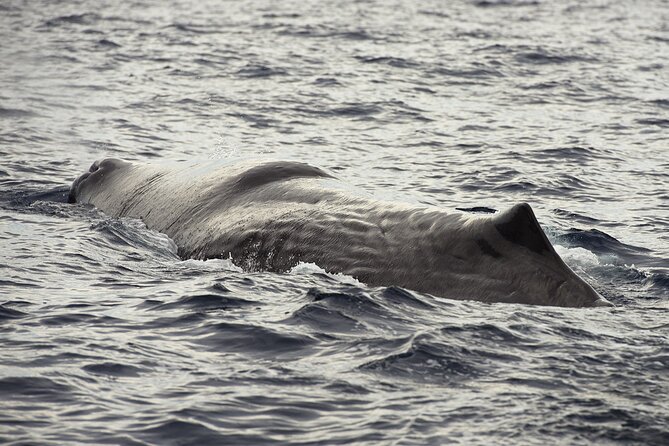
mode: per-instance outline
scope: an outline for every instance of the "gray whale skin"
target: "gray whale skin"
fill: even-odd
[[[518,204],[503,212],[489,216],[475,216],[370,199],[348,192],[328,173],[307,164],[283,161],[162,165],[132,163],[115,159],[104,159],[93,164],[71,187],[69,201],[93,205],[112,217],[132,217],[141,219],[149,228],[167,234],[176,244],[181,258],[206,259],[232,256],[233,262],[247,271],[288,271],[299,262],[312,262],[329,272],[346,274],[372,286],[397,286],[454,299],[574,307],[608,306],[612,305],[571,270],[559,257],[543,232],[528,204]]]

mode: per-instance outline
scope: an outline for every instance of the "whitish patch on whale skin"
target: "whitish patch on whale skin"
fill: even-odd
[[[579,307],[610,305],[560,259],[539,225],[529,205],[520,204],[493,216],[474,216],[369,199],[337,187],[333,177],[322,170],[303,163],[280,161],[246,161],[238,163],[187,163],[168,166],[130,163],[112,158],[93,163],[90,170],[74,182],[70,195],[70,202],[91,203],[112,217],[138,217],[151,229],[165,233],[177,244],[180,257],[198,259],[231,257],[237,265],[248,271],[262,270],[288,272],[299,263],[314,263],[328,272],[345,274],[370,285],[396,285],[453,299]]]

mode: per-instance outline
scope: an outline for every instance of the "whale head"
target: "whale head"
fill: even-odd
[[[121,169],[131,165],[131,163],[119,159],[111,158],[96,161],[90,166],[89,171],[84,173],[75,180],[71,186],[68,198],[68,203],[87,203],[90,195],[96,192],[104,182],[108,180]]]

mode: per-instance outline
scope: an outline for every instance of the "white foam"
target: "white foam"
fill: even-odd
[[[148,247],[155,251],[166,251],[176,257],[178,256],[178,248],[176,244],[170,237],[163,233],[147,228],[144,222],[139,219],[126,217],[118,219],[124,227],[131,231],[131,237],[128,242],[135,246],[139,243],[143,247]],[[114,221],[112,218],[108,221]]]
[[[242,268],[234,264],[231,255],[227,258],[219,258],[202,260],[188,259],[181,262],[182,264],[194,267],[200,270],[213,271],[227,271],[240,273],[244,272]]]
[[[588,267],[589,266],[598,266],[601,264],[599,259],[596,254],[581,247],[566,247],[558,245],[554,245],[554,247],[559,256],[569,265],[576,265]]]
[[[357,286],[363,286],[365,285],[353,277],[342,273],[330,273],[316,264],[311,262],[308,263],[300,262],[287,273],[293,275],[301,275],[324,274],[340,282],[350,284]]]

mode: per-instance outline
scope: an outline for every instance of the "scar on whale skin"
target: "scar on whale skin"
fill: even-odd
[[[175,242],[182,258],[206,259],[232,256],[233,262],[247,271],[287,272],[299,262],[314,263],[329,272],[346,274],[372,286],[399,286],[452,299],[576,307],[612,305],[571,270],[555,252],[528,204],[520,203],[499,214],[476,216],[371,199],[350,193],[327,172],[304,163],[281,161],[246,161],[235,163],[187,163],[164,165],[132,163],[115,159],[104,159],[93,164],[89,170],[74,181],[68,198],[71,203],[92,204],[110,216],[139,218],[151,229],[165,233]]]

